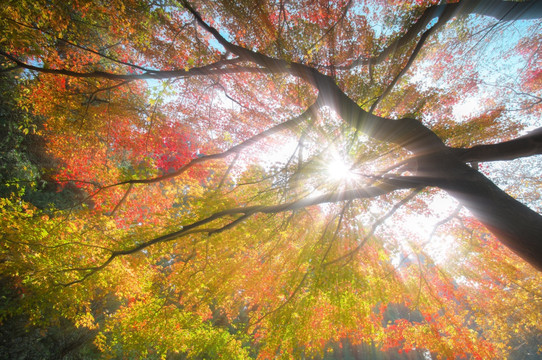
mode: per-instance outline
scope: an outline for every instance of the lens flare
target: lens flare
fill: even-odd
[[[356,175],[352,171],[351,167],[342,159],[336,155],[327,165],[327,171],[331,179],[332,180],[337,182],[342,181],[350,181],[354,179]]]

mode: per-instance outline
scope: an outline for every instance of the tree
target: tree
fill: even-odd
[[[542,219],[536,197],[540,184],[535,164],[542,151],[542,133],[537,126],[541,104],[540,83],[541,1],[386,1],[206,2],[136,1],[6,2],[2,7],[1,73],[18,75],[21,95],[16,103],[44,120],[42,134],[49,152],[63,167],[47,170],[60,185],[74,185],[88,196],[65,209],[40,206],[12,192],[1,200],[3,225],[2,271],[20,298],[4,310],[7,317],[23,311],[32,323],[43,326],[62,320],[93,330],[95,346],[112,357],[255,357],[322,356],[340,345],[370,343],[380,348],[436,358],[511,358],[539,350],[541,321]],[[527,158],[518,182],[508,174],[489,179],[483,172],[497,174],[511,171],[487,163]],[[446,193],[459,204],[446,215],[433,210]],[[454,238],[454,254],[435,259],[449,237]],[[460,121],[457,111],[473,104],[477,108]],[[417,213],[434,225],[423,233]],[[21,178],[4,181],[21,187]],[[501,188],[527,201],[520,203]]]

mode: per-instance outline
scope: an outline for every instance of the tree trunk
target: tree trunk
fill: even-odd
[[[462,162],[450,149],[446,148],[438,136],[420,122],[413,119],[405,119],[393,120],[372,115],[362,109],[333,83],[329,83],[324,76],[316,82],[326,105],[330,106],[348,123],[374,139],[397,144],[412,152],[418,161],[416,177],[404,177],[405,182],[420,179],[420,185],[436,186],[446,191],[459,201],[503,243],[518,255],[537,269],[542,271],[542,216],[511,197],[480,173]],[[522,145],[536,143],[539,135],[536,131],[533,135],[517,139]],[[511,144],[498,145],[494,146],[505,148]],[[517,146],[515,142],[511,146]]]
[[[542,216],[510,196],[479,172],[458,160],[451,154],[443,157],[442,154],[430,156],[429,164],[421,164],[424,169],[433,169],[424,176],[433,176],[438,187],[446,191],[461,203],[505,245],[537,269],[542,271]]]

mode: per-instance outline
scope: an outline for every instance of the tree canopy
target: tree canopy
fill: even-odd
[[[232,359],[345,358],[360,356],[391,359],[527,359],[542,351],[542,204],[541,200],[542,108],[542,1],[332,0],[259,1],[139,0],[87,1],[6,0],[0,4],[0,98],[3,130],[0,205],[2,237],[0,251],[2,333],[20,337],[58,358]],[[0,352],[13,358],[21,349],[4,340]]]

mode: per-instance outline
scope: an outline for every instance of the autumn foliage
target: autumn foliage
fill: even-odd
[[[2,168],[0,268],[3,298],[0,308],[3,329],[23,318],[26,329],[35,329],[46,338],[66,338],[69,331],[82,337],[55,350],[70,358],[185,359],[259,359],[344,358],[374,354],[391,359],[523,359],[542,350],[542,298],[540,262],[534,261],[540,249],[531,235],[540,227],[540,131],[536,132],[541,108],[540,10],[534,1],[514,4],[533,7],[510,20],[486,9],[490,5],[517,14],[495,0],[470,2],[350,0],[327,1],[20,1],[4,1],[0,6],[0,80],[3,85],[1,108],[10,137],[42,142],[39,153],[30,170],[17,151],[1,146],[14,166]],[[525,224],[502,221],[515,213]],[[7,345],[0,352],[12,356]]]

